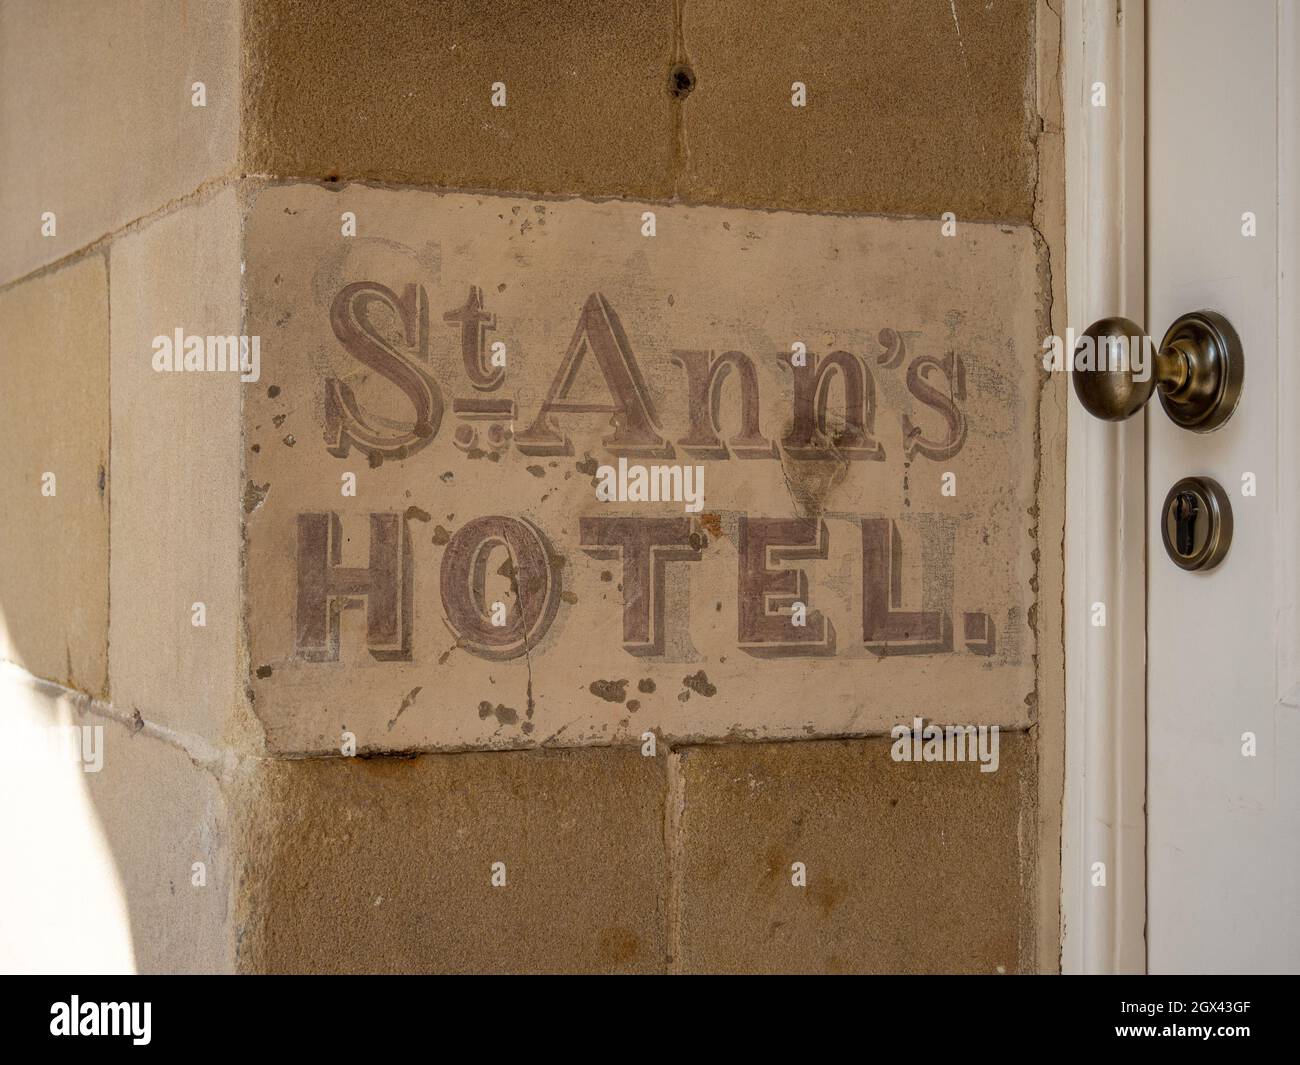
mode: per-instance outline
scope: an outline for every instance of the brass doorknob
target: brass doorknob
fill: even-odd
[[[1155,351],[1137,323],[1122,317],[1107,317],[1094,322],[1081,337],[1075,349],[1072,367],[1075,391],[1084,408],[1100,419],[1115,421],[1127,419],[1143,407],[1158,388],[1165,412],[1180,427],[1203,433],[1219,427],[1232,415],[1240,397],[1244,370],[1241,343],[1229,321],[1217,312],[1204,310],[1181,315],[1171,326]]]

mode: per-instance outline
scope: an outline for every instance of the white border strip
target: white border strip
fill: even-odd
[[[1066,769],[1062,856],[1062,971],[1068,973],[1140,973],[1145,971],[1145,413],[1117,425],[1089,418],[1072,395],[1068,414],[1065,601],[1066,681]],[[1145,10],[1142,0],[1067,0],[1064,16],[1065,56],[1063,91],[1066,142],[1067,266],[1068,322],[1078,333],[1099,316],[1122,314],[1144,325],[1145,269]],[[1094,84],[1105,84],[1106,106],[1093,106]],[[1105,627],[1092,624],[1095,603],[1105,603]],[[1097,885],[1097,862],[1105,863],[1105,885]]]
[[[1278,571],[1277,633],[1277,700],[1292,708],[1300,707],[1300,562],[1293,547],[1300,532],[1300,469],[1295,461],[1300,452],[1300,430],[1293,412],[1300,397],[1300,370],[1295,353],[1300,352],[1300,209],[1300,69],[1300,6],[1291,0],[1282,0],[1277,7],[1277,126],[1278,318],[1277,322],[1279,382],[1276,395],[1279,441],[1276,465],[1278,481],[1275,540]]]

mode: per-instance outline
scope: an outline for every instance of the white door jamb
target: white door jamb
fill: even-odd
[[[1062,971],[1069,973],[1140,973],[1145,971],[1146,870],[1145,865],[1146,702],[1145,411],[1120,424],[1091,419],[1071,394],[1067,423],[1067,481],[1065,562],[1066,746],[1064,821],[1062,828]],[[1077,333],[1105,315],[1124,315],[1150,329],[1145,319],[1145,12],[1143,0],[1066,0],[1063,12],[1065,54],[1063,86],[1066,143],[1067,319]]]

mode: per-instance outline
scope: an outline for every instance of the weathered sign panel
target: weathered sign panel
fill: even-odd
[[[295,185],[262,189],[247,216],[246,332],[260,336],[261,382],[245,385],[247,623],[254,704],[275,750],[328,751],[346,728],[363,750],[626,742],[651,729],[672,737],[823,735],[881,731],[916,717],[976,724],[1024,725],[1034,706],[1033,588],[1040,281],[1032,230],[966,223],[946,237],[937,221],[829,217],[623,203],[535,202],[483,196]]]

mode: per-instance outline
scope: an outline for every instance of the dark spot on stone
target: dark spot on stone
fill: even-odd
[[[529,735],[535,730],[535,726],[532,722],[526,721],[521,726],[521,730],[525,735]]]
[[[688,543],[692,550],[699,551],[708,546],[709,540],[707,536],[703,532],[695,531],[688,536]]]
[[[639,937],[628,929],[616,926],[601,930],[599,937],[599,949],[602,960],[612,963],[622,963],[632,960],[638,954],[640,943]]]
[[[642,679],[638,683],[638,690],[644,694],[650,694],[655,692],[656,688],[656,684],[652,678],[647,677]]]
[[[402,699],[396,714],[393,719],[388,722],[388,727],[390,730],[403,713],[411,706],[415,699],[422,690],[422,686],[416,686]]]
[[[441,525],[437,525],[433,532],[432,541],[435,545],[442,546],[447,544],[450,539],[450,533]]]
[[[500,452],[495,452],[495,451],[488,454],[487,457],[490,462],[496,463],[500,462],[501,458]]]
[[[683,684],[689,689],[705,697],[713,697],[717,691],[717,687],[710,683],[705,672],[701,670],[696,673],[683,678]]]
[[[293,447],[296,443],[296,439],[293,434],[287,434],[282,440],[283,444],[289,447]]]
[[[607,570],[603,570],[600,575],[600,580],[604,582],[608,582],[612,581],[613,577],[611,572]]]
[[[251,514],[263,503],[269,491],[269,483],[265,485],[257,485],[250,478],[246,485],[243,497],[243,507],[246,514]]]
[[[273,424],[277,429],[281,426],[288,416],[282,413],[273,416]]]
[[[626,705],[629,712],[634,713],[639,710],[641,705],[639,700],[632,699],[628,701]]]
[[[508,578],[510,585],[511,594],[517,598],[519,594],[519,589],[517,577],[517,572],[511,557],[507,557],[502,563],[497,571],[498,575]]]
[[[105,467],[101,464],[98,468],[97,486],[99,495],[102,497],[104,493],[106,484],[106,472]]]
[[[579,601],[577,595],[571,591],[567,591],[562,592],[560,597],[562,601],[571,605],[575,604]]]
[[[691,67],[685,63],[677,63],[669,71],[669,93],[676,99],[683,99],[693,91],[696,83],[695,75]]]
[[[813,899],[821,911],[823,918],[827,918],[841,899],[844,889],[831,878],[824,877],[818,879],[810,889]]]
[[[133,734],[137,733],[143,729],[145,724],[142,715],[138,709],[134,709],[130,728]]]
[[[450,471],[446,471],[440,475],[440,480],[444,482],[444,483],[449,482],[454,479],[454,474]]]
[[[377,468],[383,464],[383,455],[378,452],[371,452],[368,457],[368,463],[371,468]]]
[[[264,665],[256,668],[256,677],[263,679],[267,678],[272,675],[273,669],[268,665]]]
[[[586,476],[595,477],[599,467],[599,462],[588,453],[585,453],[584,460],[575,463],[575,467],[578,472]]]
[[[268,387],[267,393],[268,397],[273,399],[278,397],[280,395],[281,391],[280,387],[276,385],[272,385]]]
[[[259,444],[253,444],[251,447],[251,451],[255,454],[260,453],[261,448]]]
[[[627,680],[610,681],[604,680],[595,680],[589,686],[589,692],[606,701],[616,703],[624,703],[626,695]]]
[[[723,605],[721,601],[718,601],[715,606],[715,612],[721,612]]]
[[[494,715],[500,725],[515,725],[518,721],[518,712],[499,703],[494,707],[488,701],[481,701],[477,709],[481,720]]]
[[[530,465],[526,467],[527,472],[534,476],[534,477],[541,478],[545,476],[545,469],[539,465]]]
[[[431,514],[418,507],[413,505],[408,507],[404,513],[404,516],[407,521],[416,520],[427,523],[431,520]]]

